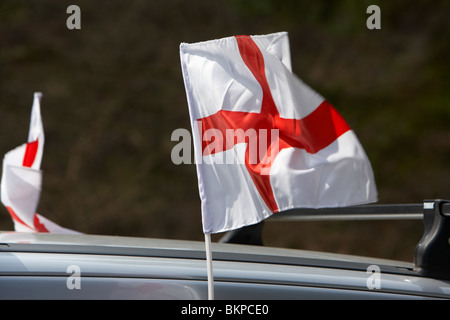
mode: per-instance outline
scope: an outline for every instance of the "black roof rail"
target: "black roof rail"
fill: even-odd
[[[424,200],[422,204],[397,204],[375,205],[363,205],[346,207],[314,209],[304,208],[297,208],[275,214],[265,221],[294,221],[317,220],[374,220],[397,219],[422,219],[424,223],[424,233],[414,252],[414,271],[421,275],[436,278],[450,279],[450,200]],[[218,242],[245,244],[262,245],[263,243],[261,236],[264,221],[259,223],[228,232]]]

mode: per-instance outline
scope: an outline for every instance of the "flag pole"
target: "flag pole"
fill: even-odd
[[[209,233],[205,233],[205,243],[206,249],[207,267],[208,287],[208,300],[214,300],[214,290],[213,277],[212,260],[211,239],[210,235]]]

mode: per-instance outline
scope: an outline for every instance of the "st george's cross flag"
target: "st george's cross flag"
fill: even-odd
[[[205,234],[223,232],[257,223],[275,213],[293,208],[311,208],[338,207],[362,204],[377,201],[377,192],[371,165],[354,132],[331,104],[292,73],[288,34],[281,32],[267,35],[253,36],[237,36],[190,44],[184,43],[180,44],[180,56],[191,121],[201,203],[203,230]]]
[[[40,107],[40,102],[42,94],[37,92],[34,96],[31,115],[30,126],[28,138],[28,142],[6,153],[3,160],[3,166],[1,182],[1,201],[9,213],[14,223],[15,231],[22,232],[40,232],[63,233],[79,233],[68,229],[64,228],[42,216],[36,212],[40,198],[42,182],[42,172],[40,169],[43,153],[44,145],[44,133]]]

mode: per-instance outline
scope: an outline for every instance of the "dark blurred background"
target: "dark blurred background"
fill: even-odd
[[[4,153],[26,141],[34,91],[43,91],[42,110],[46,140],[43,162],[44,185],[38,212],[65,227],[87,233],[196,240],[203,240],[195,165],[174,165],[171,160],[171,150],[177,143],[170,140],[173,130],[180,128],[190,129],[188,110],[179,60],[179,43],[195,42],[240,34],[263,34],[281,31],[289,31],[293,69],[296,74],[333,104],[356,132],[372,163],[379,192],[379,203],[416,203],[429,198],[450,198],[449,182],[450,138],[449,1],[358,1],[354,0],[318,1],[251,0],[247,1],[183,1],[179,0],[149,1],[32,1],[4,0],[0,3],[0,154]],[[422,236],[423,224],[418,221],[406,221],[265,223],[264,241],[267,245],[366,255],[412,261],[414,247]],[[367,6],[377,4],[381,10],[381,30],[369,30],[366,26]],[[81,30],[68,30],[66,8],[73,3],[81,8]],[[0,229],[13,230],[12,222],[5,209],[0,209]]]

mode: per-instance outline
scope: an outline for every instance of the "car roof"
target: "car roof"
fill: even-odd
[[[120,288],[126,287],[130,288],[122,297],[127,299],[136,297],[142,285],[135,282],[145,283],[146,288],[157,286],[159,291],[146,291],[146,298],[206,299],[206,263],[205,243],[198,241],[128,237],[118,236],[0,232],[0,270],[2,285],[10,289],[0,291],[0,298],[58,298],[107,299]],[[415,272],[411,263],[398,261],[322,252],[225,243],[212,243],[212,253],[214,264],[214,275],[217,299],[305,299],[315,298],[324,299],[337,298],[342,299],[379,298],[383,299],[400,298],[450,298],[450,281],[429,278]],[[77,264],[82,270],[84,289],[77,292],[65,289],[66,267]],[[382,276],[382,290],[369,290],[366,282],[370,275],[368,268],[373,265],[377,266]],[[61,282],[56,289],[43,291],[38,289],[41,285],[52,286],[49,277]]]
[[[82,234],[21,233],[17,232],[0,232],[0,243],[3,251],[36,252],[61,253],[77,253],[107,255],[144,256],[156,256],[177,258],[206,259],[205,242],[197,241],[117,236]],[[388,270],[406,273],[413,268],[413,264],[408,262],[351,255],[274,247],[224,243],[213,243],[212,247],[215,260],[301,265],[318,265],[332,267],[340,267],[362,269],[366,270],[368,263],[382,266]]]

